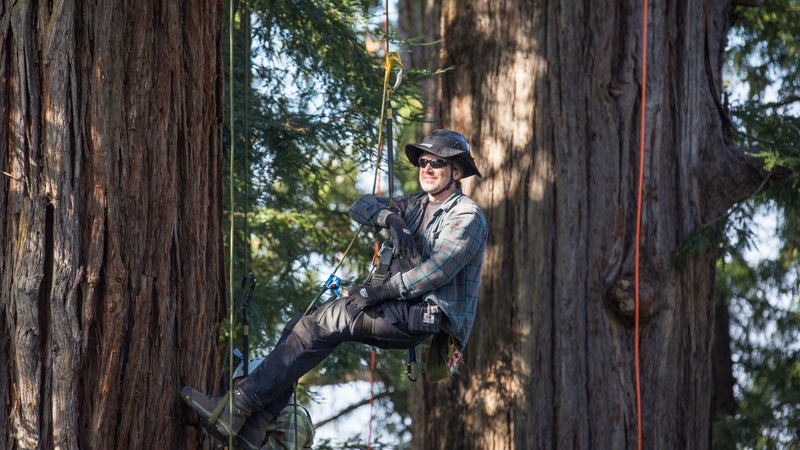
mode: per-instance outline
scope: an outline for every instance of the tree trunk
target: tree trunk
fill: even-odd
[[[714,422],[725,416],[734,416],[739,408],[734,395],[734,388],[736,384],[736,379],[733,374],[733,362],[731,344],[729,300],[720,296],[718,290],[715,305],[715,320],[713,346],[711,352],[713,386],[711,394],[711,408],[709,420],[709,432],[713,434],[713,426]],[[736,444],[732,443],[725,446],[716,442],[715,450],[736,449]]]
[[[0,448],[87,449],[138,448],[198,448],[200,435],[189,427],[177,393],[184,383],[211,389],[219,369],[218,328],[225,304],[221,222],[223,169],[220,136],[222,97],[220,42],[223,14],[220,2],[151,1],[86,3],[85,2],[3,2],[0,8],[0,116],[4,120],[0,132],[0,344],[0,437]]]
[[[485,259],[478,319],[466,352],[466,366],[450,381],[424,386],[424,415],[415,417],[414,449],[615,449],[637,448],[637,364],[641,395],[642,449],[696,449],[709,447],[712,380],[711,351],[715,325],[714,290],[716,246],[691,242],[715,242],[719,219],[731,205],[753,192],[761,179],[760,173],[729,140],[721,106],[721,65],[732,5],[727,1],[649,2],[645,123],[641,124],[643,56],[643,2],[548,2],[472,0],[442,0],[443,67],[455,67],[442,76],[441,125],[468,135],[483,178],[465,182],[465,189],[485,210],[491,231]],[[635,262],[640,131],[645,130],[638,315],[635,306]],[[637,321],[640,351],[634,350]]]
[[[441,0],[398,0],[398,25],[399,33],[407,38],[424,39],[411,46],[403,56],[405,66],[416,69],[425,69],[434,72],[440,68],[440,62],[439,55],[441,35],[439,19],[441,15]],[[440,85],[438,77],[431,77],[420,82],[425,102],[424,120],[422,124],[421,135],[426,135],[438,127],[439,121],[439,109]]]

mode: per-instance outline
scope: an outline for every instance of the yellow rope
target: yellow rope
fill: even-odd
[[[383,143],[383,130],[386,122],[385,107],[389,95],[397,89],[402,81],[404,67],[398,53],[394,52],[386,52],[385,63],[385,72],[381,108],[381,114],[379,122],[378,147],[376,162],[376,170],[374,176],[372,190],[373,194],[377,191],[377,187],[380,163],[382,157]],[[397,77],[394,85],[390,88],[390,81],[392,70],[395,66],[399,66],[400,70]]]

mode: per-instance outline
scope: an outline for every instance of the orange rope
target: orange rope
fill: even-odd
[[[643,177],[645,156],[645,127],[646,105],[647,41],[648,0],[644,0],[643,13],[642,71],[641,88],[641,119],[639,175],[638,180],[635,250],[635,266],[634,270],[635,286],[635,303],[634,344],[637,421],[637,449],[642,450],[642,422],[641,399],[641,388],[639,358],[639,270],[642,210]]]

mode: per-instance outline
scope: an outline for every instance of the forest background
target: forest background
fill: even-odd
[[[378,410],[393,412],[392,421],[368,420],[350,448],[389,446],[420,450],[506,448],[790,448],[798,445],[798,197],[797,49],[800,8],[795,0],[694,0],[687,2],[532,2],[528,0],[401,0],[386,6],[370,1],[191,1],[65,2],[0,2],[0,383],[0,448],[199,448],[211,444],[177,394],[185,384],[219,394],[229,388],[234,346],[256,357],[269,351],[285,321],[332,294],[323,285],[332,271],[349,283],[364,279],[380,234],[354,228],[346,208],[364,192],[398,193],[416,190],[415,171],[402,157],[402,146],[440,125],[467,134],[484,177],[465,180],[465,191],[482,207],[491,231],[484,258],[480,310],[460,373],[443,383],[410,383],[405,376],[406,355],[347,344],[301,382],[298,395],[308,405],[327,387],[343,381],[373,379]],[[386,47],[405,61],[404,81],[391,96],[393,140],[382,127]],[[377,154],[393,143],[396,184],[389,189],[385,164]],[[770,251],[755,247],[755,222],[772,237]],[[336,406],[370,401],[335,395]],[[252,272],[256,292],[246,296]]]

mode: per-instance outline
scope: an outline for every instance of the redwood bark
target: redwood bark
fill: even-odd
[[[547,2],[472,0],[442,0],[442,67],[454,67],[441,78],[440,126],[465,133],[484,177],[465,182],[466,191],[483,207],[492,230],[485,258],[478,317],[461,373],[446,382],[423,386],[424,411],[415,417],[414,449],[616,449],[637,447],[637,364],[640,374],[642,449],[708,448],[712,386],[712,346],[715,326],[714,279],[718,250],[715,245],[697,246],[683,258],[675,258],[698,229],[717,233],[717,220],[735,203],[753,193],[764,177],[755,163],[730,143],[724,113],[720,110],[722,57],[733,8],[729,1],[649,2],[647,47],[646,102],[641,98],[643,62],[643,2]],[[635,262],[640,132],[645,131],[638,315],[635,311]],[[638,316],[639,352],[635,353],[635,323]]]
[[[220,2],[146,1],[125,2],[2,2],[0,13],[0,118],[0,208],[3,217],[0,228],[0,424],[1,448],[197,448],[200,434],[188,427],[178,396],[181,385],[190,384],[212,389],[220,364],[217,329],[225,307],[221,220],[222,165],[220,135],[222,96],[220,40],[224,16]]]
[[[427,70],[434,73],[440,69],[440,49],[441,33],[440,28],[441,0],[398,0],[398,28],[401,35],[411,39],[407,49],[402,54],[405,66],[410,68]],[[420,81],[421,89],[425,100],[424,121],[421,128],[421,134],[426,135],[439,126],[439,99],[441,94],[439,80],[436,76]]]

